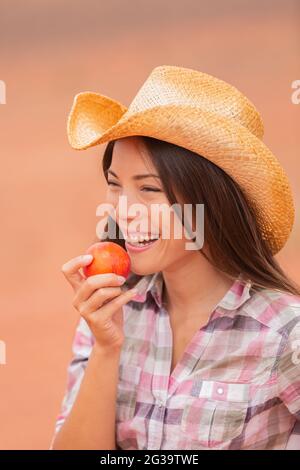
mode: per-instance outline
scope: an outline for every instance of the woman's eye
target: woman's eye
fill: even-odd
[[[142,189],[141,187],[141,190],[150,191],[156,192],[160,192],[160,189],[156,188],[147,187],[143,187]]]
[[[142,191],[151,192],[149,191],[157,192],[161,192],[161,190],[157,188],[149,187],[142,187],[141,189]],[[109,185],[116,186],[120,186],[116,183],[111,181],[107,181],[107,184]]]

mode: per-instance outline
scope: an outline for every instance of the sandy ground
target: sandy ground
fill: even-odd
[[[1,160],[1,256],[2,262],[0,339],[6,342],[8,364],[0,366],[0,449],[48,449],[64,390],[72,338],[78,315],[71,305],[72,291],[60,271],[61,265],[70,258],[82,253],[95,237],[96,207],[103,199],[104,183],[100,168],[103,147],[95,147],[84,152],[76,152],[69,147],[66,136],[66,120],[74,95],[80,91],[95,91],[114,97],[127,105],[153,67],[164,64],[182,65],[211,73],[235,85],[248,95],[262,113],[265,124],[265,141],[278,157],[290,177],[297,211],[294,229],[288,242],[278,257],[287,272],[299,283],[299,215],[300,200],[299,129],[300,107],[291,103],[291,82],[300,78],[299,61],[299,17],[291,2],[252,2],[248,9],[235,8],[236,2],[229,3],[231,10],[225,9],[222,2],[210,2],[211,8],[200,8],[202,2],[188,2],[184,8],[180,2],[166,2],[161,11],[157,0],[143,13],[135,0],[125,9],[116,1],[104,6],[92,1],[80,4],[76,2],[38,2],[30,0],[25,6],[14,6],[14,2],[3,3],[0,24],[1,37],[0,78],[7,84],[7,105],[0,106]]]

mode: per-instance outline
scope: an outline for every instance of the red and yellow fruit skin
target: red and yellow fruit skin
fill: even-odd
[[[107,241],[94,243],[86,250],[86,254],[91,254],[93,258],[92,262],[88,265],[83,267],[83,272],[86,277],[88,277],[96,274],[113,273],[127,278],[130,272],[131,263],[130,262],[130,258],[126,250],[116,243]]]

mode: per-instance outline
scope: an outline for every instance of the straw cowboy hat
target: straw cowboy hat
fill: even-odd
[[[220,167],[236,181],[252,202],[263,238],[267,241],[274,256],[284,246],[291,232],[294,221],[294,204],[288,177],[277,159],[270,150],[262,141],[264,130],[263,121],[258,111],[249,99],[233,86],[213,76],[193,69],[170,65],[162,65],[154,68],[128,107],[105,95],[89,91],[76,94],[68,117],[67,132],[70,145],[75,149],[81,150],[126,136],[143,135],[163,140],[183,147],[204,157]]]

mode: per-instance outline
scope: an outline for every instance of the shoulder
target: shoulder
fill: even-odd
[[[244,307],[247,314],[255,318],[255,319],[266,327],[281,335],[287,336],[292,331],[296,325],[300,325],[300,296],[267,288],[256,291],[252,291],[250,299],[246,303]]]

